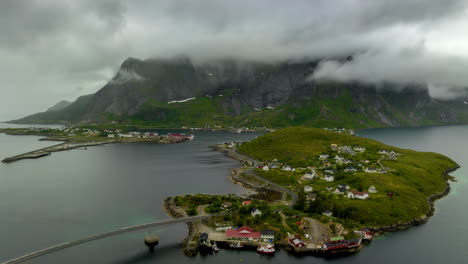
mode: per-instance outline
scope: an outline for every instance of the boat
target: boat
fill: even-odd
[[[229,246],[231,248],[241,248],[243,247],[243,243],[242,245],[239,241],[236,243],[230,243]]]
[[[215,241],[213,245],[212,244],[212,249],[215,253],[219,252],[219,249]]]
[[[272,255],[274,254],[276,250],[275,249],[273,245],[269,244],[267,245],[262,245],[257,248],[257,252],[261,254]]]

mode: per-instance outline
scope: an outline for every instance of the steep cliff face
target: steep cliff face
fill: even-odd
[[[235,110],[231,114],[239,115],[241,106],[245,105],[253,108],[272,107],[284,104],[298,85],[305,81],[306,75],[311,73],[313,68],[306,64],[284,64],[276,65],[257,63],[246,63],[231,61],[220,61],[212,63],[194,65],[190,60],[183,58],[168,60],[150,60],[142,61],[130,58],[124,62],[116,76],[93,97],[90,103],[89,113],[98,113],[107,112],[117,115],[131,115],[136,113],[141,105],[150,100],[162,103],[203,96],[229,96],[225,103],[225,110],[231,107]]]
[[[326,81],[313,81],[309,79],[318,61],[276,63],[242,62],[227,60],[208,63],[194,63],[186,58],[141,60],[129,58],[122,65],[117,75],[95,94],[81,98],[72,104],[54,113],[42,113],[24,118],[20,122],[41,122],[55,120],[103,122],[117,120],[121,122],[146,122],[154,124],[189,125],[219,124],[279,126],[300,125],[318,126],[323,125],[343,125],[359,127],[447,124],[452,123],[462,123],[468,120],[468,109],[459,104],[453,108],[454,102],[440,101],[431,98],[426,88],[414,86],[397,87],[391,83],[378,87],[353,82],[341,83]]]

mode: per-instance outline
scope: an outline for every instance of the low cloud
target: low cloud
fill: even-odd
[[[468,55],[468,36],[465,31],[468,26],[467,0],[336,0],[299,0],[295,1],[271,0],[244,0],[230,1],[208,0],[201,1],[185,0],[98,0],[48,0],[36,1],[2,0],[0,4],[0,64],[0,120],[17,118],[26,114],[43,110],[63,99],[72,100],[80,95],[95,92],[116,74],[121,63],[128,57],[144,59],[155,57],[171,57],[182,54],[199,61],[223,58],[232,58],[242,60],[275,61],[310,58],[333,58],[355,54],[355,61],[346,63],[328,62],[323,64],[317,76],[377,81],[381,79],[402,80],[410,82],[426,81],[436,87],[462,85],[465,81],[459,68],[466,68],[465,59]],[[424,52],[408,56],[404,53],[409,50],[413,53],[419,46],[424,47]],[[139,79],[131,73],[122,77],[133,79]],[[24,102],[19,107],[11,102]],[[368,74],[366,70],[374,70],[375,74]],[[81,91],[74,87],[84,87]],[[359,67],[352,71],[351,66]]]
[[[345,61],[327,60],[319,64],[311,77],[313,79],[331,79],[341,81],[356,81],[374,84],[388,83],[403,84],[418,84],[427,86],[432,96],[440,98],[448,98],[456,96],[465,88],[468,87],[468,74],[465,73],[468,68],[468,57],[440,55],[430,53],[424,50],[424,46],[412,49],[391,51],[372,51],[356,54],[351,60]]]
[[[131,82],[140,82],[145,80],[146,79],[134,71],[132,70],[120,69],[116,76],[108,83],[115,84],[121,84]]]

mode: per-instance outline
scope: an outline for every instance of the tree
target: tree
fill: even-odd
[[[294,205],[293,208],[297,210],[302,211],[305,209],[306,200],[306,196],[305,192],[303,188],[301,188],[298,194],[298,199]]]
[[[197,214],[196,208],[195,207],[191,207],[188,211],[187,213],[189,216],[193,216]]]

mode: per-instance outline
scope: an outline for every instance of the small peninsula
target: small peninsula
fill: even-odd
[[[355,253],[361,249],[361,242],[371,241],[372,237],[384,233],[403,229],[426,222],[433,213],[435,200],[447,194],[450,190],[448,173],[459,167],[455,162],[441,154],[403,149],[386,145],[377,141],[358,137],[338,130],[292,127],[266,134],[248,142],[230,142],[212,147],[231,157],[239,160],[244,166],[233,170],[231,180],[255,192],[247,196],[192,194],[168,198],[165,202],[166,211],[174,217],[197,215],[220,214],[202,222],[191,224],[189,230],[190,234],[184,243],[186,255],[193,255],[213,245],[230,248],[264,249],[268,245],[274,244],[276,248],[283,248],[296,254],[308,254],[320,256]],[[253,240],[235,232],[245,232],[252,236],[259,234]],[[267,240],[263,234],[272,234]]]
[[[0,129],[0,133],[4,133],[8,135],[26,135],[43,136],[40,141],[58,141],[63,143],[6,158],[1,161],[4,163],[9,163],[25,159],[33,159],[47,156],[54,152],[62,151],[80,148],[86,148],[92,146],[97,146],[114,143],[137,143],[141,142],[163,144],[169,144],[185,142],[194,138],[194,136],[182,133],[170,133],[166,135],[160,135],[153,131],[146,132],[116,129],[77,127],[47,128],[10,128]]]

